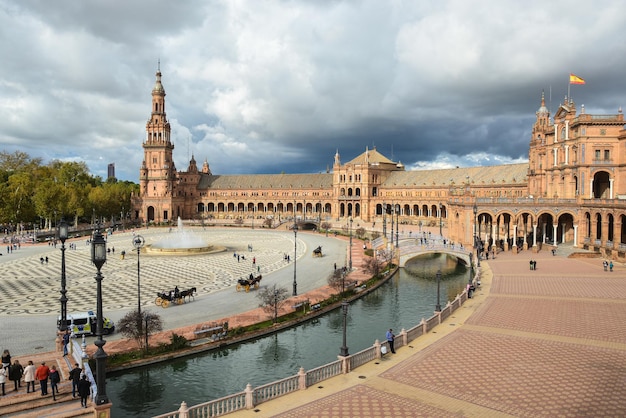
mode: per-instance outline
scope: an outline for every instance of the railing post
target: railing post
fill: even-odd
[[[342,373],[345,374],[349,373],[350,371],[350,356],[337,356],[340,361],[341,359],[341,365]]]
[[[422,326],[422,334],[426,334],[428,332],[428,328],[427,323],[425,319],[426,318],[422,318],[421,322],[420,323]]]
[[[408,344],[408,335],[405,329],[403,328],[402,328],[399,335],[402,339],[402,346],[407,346]]]
[[[375,353],[375,358],[377,359],[381,359],[382,357],[381,349],[381,345],[378,339],[376,339],[374,343]]]
[[[189,416],[188,410],[189,412],[189,410],[185,401],[183,401],[182,400],[181,405],[178,411],[179,415],[179,418],[188,418]]]
[[[298,382],[300,391],[301,390],[306,390],[307,387],[306,382],[306,373],[303,367],[302,366],[299,370],[298,374],[299,378]]]
[[[245,395],[246,409],[253,409],[254,407],[253,390],[251,384],[248,383],[245,390]]]

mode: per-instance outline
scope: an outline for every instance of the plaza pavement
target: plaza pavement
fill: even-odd
[[[569,417],[626,416],[625,384],[626,380],[626,328],[626,266],[617,263],[613,272],[604,272],[600,258],[578,259],[565,258],[564,253],[553,256],[547,251],[534,254],[528,251],[500,253],[495,260],[484,261],[482,286],[471,299],[434,330],[378,361],[368,363],[347,374],[327,380],[314,387],[258,405],[254,410],[235,412],[228,417],[414,417],[418,416],[523,417]],[[362,253],[353,248],[353,265],[359,267]],[[537,260],[537,271],[529,271],[529,259]],[[364,273],[357,268],[353,277]],[[108,341],[105,349],[113,347]]]
[[[536,254],[523,250],[518,254],[507,252],[482,263],[483,273],[482,286],[472,298],[433,331],[375,362],[371,362],[346,374],[325,381],[314,387],[258,405],[256,409],[232,413],[228,417],[309,417],[313,418],[358,417],[626,417],[626,268],[618,263],[613,272],[604,272],[601,258],[573,259],[546,251]],[[529,271],[530,259],[537,260],[537,271]]]
[[[162,257],[149,255],[144,248],[139,257],[142,310],[149,310],[160,315],[166,331],[201,323],[214,321],[256,308],[260,304],[255,292],[235,292],[236,280],[253,272],[264,276],[260,286],[273,286],[286,287],[291,295],[293,278],[294,233],[284,227],[280,230],[237,228],[206,228],[188,229],[211,245],[226,247],[226,251],[204,255]],[[14,356],[55,351],[56,321],[60,311],[60,294],[61,256],[60,242],[56,249],[46,244],[30,246],[26,245],[8,255],[3,247],[0,259],[0,349],[9,349]],[[116,322],[129,311],[137,308],[137,282],[138,274],[137,255],[132,246],[133,233],[142,235],[148,245],[167,239],[171,233],[167,228],[152,228],[113,234],[107,237],[107,247],[116,251],[109,254],[103,269],[103,314]],[[338,267],[346,264],[346,242],[323,234],[299,231],[298,235],[297,290],[300,295],[324,286],[336,263]],[[90,262],[90,248],[85,239],[66,240],[66,267],[67,313],[96,310],[95,268]],[[156,293],[176,287],[181,290],[196,287],[198,292],[192,302],[164,309],[155,305]],[[107,351],[121,338],[121,334],[117,332],[105,337]],[[322,245],[324,257],[312,258],[312,249]],[[285,261],[284,254],[290,255],[290,262]],[[91,343],[95,338],[87,337],[87,344]],[[75,244],[75,249],[69,249],[69,243]],[[121,256],[122,251],[127,252],[123,260]],[[49,261],[40,263],[41,257]],[[243,256],[237,260],[235,253]]]

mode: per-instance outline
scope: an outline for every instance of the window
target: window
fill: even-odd
[[[601,151],[599,150],[595,150],[595,158],[596,160],[600,160],[601,156]]]
[[[604,160],[610,160],[610,150],[604,150]]]

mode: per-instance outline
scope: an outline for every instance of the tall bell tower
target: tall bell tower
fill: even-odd
[[[146,122],[146,138],[142,145],[144,150],[144,159],[140,171],[140,196],[142,200],[141,216],[146,223],[152,221],[159,222],[169,221],[172,217],[173,199],[175,195],[175,189],[177,174],[173,158],[174,145],[171,141],[171,129],[165,111],[165,91],[161,82],[160,63],[156,73],[156,81],[152,91],[152,107],[150,119]]]

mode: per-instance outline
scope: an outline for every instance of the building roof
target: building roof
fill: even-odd
[[[332,182],[333,178],[331,173],[319,173],[317,174],[259,174],[237,175],[202,175],[198,189],[232,189],[236,190],[253,189],[293,189],[295,190],[316,188],[332,189]]]
[[[528,163],[516,164],[479,167],[468,167],[448,169],[403,171],[393,171],[381,186],[386,188],[415,186],[416,187],[436,187],[465,184],[469,181],[474,186],[504,184],[526,184],[528,180],[527,177],[528,167]]]
[[[366,151],[361,154],[350,161],[346,164],[360,165],[376,163],[394,164],[395,166],[396,163],[392,161],[376,150],[376,148],[371,149],[373,150],[366,149]]]

